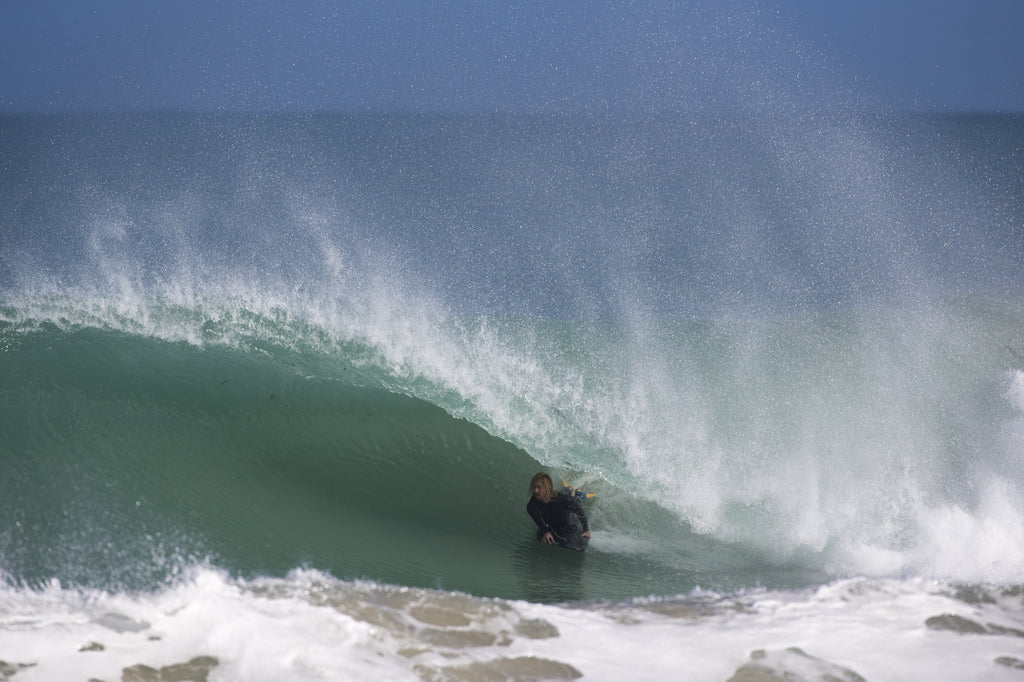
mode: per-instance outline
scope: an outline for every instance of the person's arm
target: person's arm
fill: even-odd
[[[585,537],[590,538],[589,526],[587,517],[578,499],[574,496],[567,496],[571,510],[576,514],[580,521],[583,532],[580,534]]]
[[[589,530],[588,520],[580,502],[575,496],[570,496],[571,509],[577,516],[581,523],[582,531],[580,535],[584,538],[591,539],[591,534]]]
[[[540,504],[533,500],[531,500],[527,507],[527,511],[538,527],[544,534],[540,540],[545,544],[554,544],[555,540],[553,534],[549,525],[544,517]]]

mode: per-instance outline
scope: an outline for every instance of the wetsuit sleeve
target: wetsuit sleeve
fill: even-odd
[[[568,502],[571,510],[577,515],[581,523],[582,529],[585,532],[589,531],[588,520],[586,515],[579,501],[575,496],[567,495]]]

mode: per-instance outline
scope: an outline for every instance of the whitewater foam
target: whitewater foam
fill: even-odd
[[[206,665],[216,680],[405,680],[522,679],[655,680],[680,678],[723,682],[742,671],[808,682],[821,679],[863,680],[1013,680],[1024,634],[1024,604],[1019,591],[980,587],[970,589],[919,580],[845,580],[806,591],[760,591],[731,597],[699,592],[690,596],[556,606],[470,597],[464,594],[339,581],[316,571],[296,570],[285,578],[239,581],[213,569],[198,569],[183,583],[155,593],[117,594],[68,590],[54,582],[39,590],[3,587],[0,611],[0,658],[23,666],[18,680],[119,679],[123,670],[141,665],[154,669],[183,664]]]

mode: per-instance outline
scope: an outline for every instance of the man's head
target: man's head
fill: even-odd
[[[534,498],[541,502],[547,503],[554,497],[555,493],[552,479],[548,474],[541,472],[533,476],[531,483],[531,491]]]

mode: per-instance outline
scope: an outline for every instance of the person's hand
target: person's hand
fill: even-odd
[[[555,544],[554,538],[551,532],[546,532],[541,541],[545,544]]]
[[[591,538],[591,534],[589,530],[582,532],[581,537],[589,539]]]

